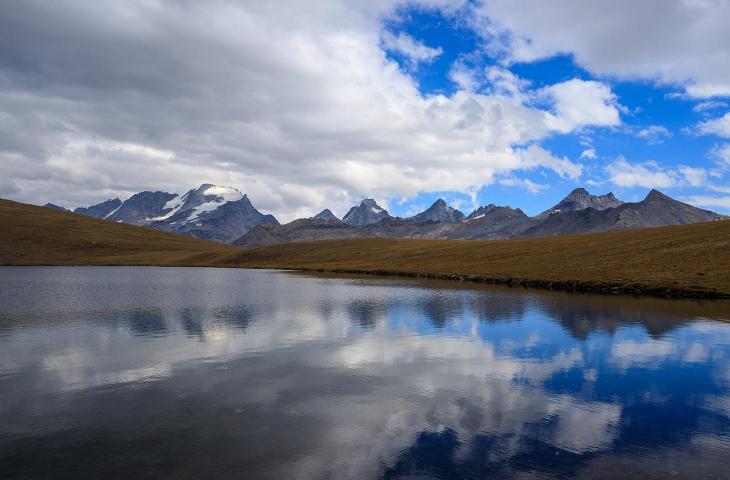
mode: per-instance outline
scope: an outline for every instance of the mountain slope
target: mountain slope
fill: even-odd
[[[86,208],[80,207],[75,209],[74,213],[97,218],[104,218],[115,212],[122,204],[121,200],[118,198],[110,199],[95,205]]]
[[[529,228],[539,222],[539,220],[529,217],[520,209],[513,209],[509,207],[490,205],[476,210],[465,221],[453,226],[453,228],[444,233],[444,237],[450,239],[463,239],[467,240],[476,239],[497,239],[512,238],[520,235]]]
[[[443,199],[439,199],[426,210],[408,219],[418,223],[435,222],[454,223],[463,220],[465,216],[461,211],[447,205]]]
[[[383,219],[390,216],[386,210],[382,208],[372,199],[365,199],[360,202],[360,204],[351,208],[341,221],[351,226],[362,226],[376,223]]]
[[[123,202],[118,199],[111,200],[86,208],[76,208],[76,213],[128,224],[143,226],[186,235],[228,243],[238,238],[260,223],[279,223],[272,215],[265,215],[255,209],[246,195],[231,187],[221,187],[210,184],[204,184],[196,189],[192,189],[182,196],[176,194],[159,191],[154,192],[148,191],[138,193]]]
[[[201,265],[223,255],[229,255],[238,251],[235,247],[141,227],[128,225],[80,215],[0,199],[0,222],[4,226],[0,235],[0,265]]]
[[[557,213],[550,215],[541,223],[530,228],[523,233],[527,236],[541,236],[610,231],[714,221],[725,217],[706,210],[700,209],[673,199],[656,190],[652,190],[643,201],[634,203],[624,203],[619,206],[600,210],[589,208],[582,210]]]
[[[328,209],[324,209],[320,213],[310,218],[314,219],[319,220],[335,220],[339,221],[339,219]]]
[[[609,193],[604,195],[593,195],[583,188],[576,188],[567,196],[557,204],[549,209],[537,215],[537,218],[544,219],[552,214],[583,210],[588,208],[592,208],[598,211],[620,206],[623,202],[615,197],[613,193]]]

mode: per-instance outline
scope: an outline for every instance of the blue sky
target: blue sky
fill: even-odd
[[[203,183],[234,187],[248,194],[257,208],[287,222],[329,208],[341,216],[361,198],[373,197],[394,215],[407,216],[426,208],[440,196],[465,212],[489,203],[519,207],[532,215],[549,208],[577,186],[598,194],[612,192],[625,201],[640,201],[652,187],[703,208],[730,214],[730,0],[614,0],[418,0],[321,0],[315,3],[296,0],[181,2],[171,0],[100,3],[69,0],[4,3],[0,15],[0,152],[0,196],[38,204],[49,202],[72,208],[151,189],[182,193]]]
[[[650,170],[666,171],[686,166],[706,171],[717,170],[722,160],[716,153],[723,145],[723,135],[700,135],[696,126],[730,111],[730,99],[722,95],[705,98],[691,98],[684,93],[681,84],[665,85],[646,78],[618,79],[614,76],[594,74],[577,64],[571,53],[558,53],[537,61],[509,64],[508,69],[536,89],[575,78],[598,81],[609,85],[621,110],[621,125],[608,128],[587,128],[566,134],[553,135],[539,143],[556,154],[573,159],[582,159],[586,174],[577,180],[566,179],[548,170],[526,171],[519,176],[538,185],[539,190],[531,191],[519,186],[492,184],[479,189],[476,199],[479,205],[494,203],[521,207],[529,214],[536,214],[555,204],[574,187],[585,187],[597,195],[612,191],[624,201],[641,201],[653,186],[680,199],[721,212],[730,213],[730,204],[720,196],[715,204],[710,201],[698,202],[696,197],[711,196],[705,182],[693,185],[686,181],[678,181],[671,185],[650,185],[617,184],[605,175],[604,167],[620,158],[631,159],[631,163],[646,164]],[[468,24],[440,11],[420,8],[401,9],[397,16],[385,24],[386,30],[396,36],[404,34],[429,47],[440,49],[440,54],[432,60],[415,68],[407,54],[386,48],[386,53],[416,80],[423,95],[443,94],[452,95],[459,87],[449,76],[455,62],[466,57],[471,64],[483,68],[490,66],[504,66],[501,58],[483,50],[483,41]],[[438,197],[442,197],[468,211],[474,200],[464,193],[443,191],[422,193],[401,203],[390,203],[391,213],[404,216],[426,207]],[[716,177],[719,188],[730,187],[726,176]],[[583,153],[587,151],[595,151],[595,159]]]

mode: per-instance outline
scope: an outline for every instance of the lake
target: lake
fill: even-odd
[[[98,267],[0,267],[0,478],[211,478],[290,479],[503,478],[727,478],[730,459],[730,303],[594,296],[395,278],[316,276],[287,272],[192,268]]]

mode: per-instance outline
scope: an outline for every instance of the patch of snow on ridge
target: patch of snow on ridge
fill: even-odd
[[[376,214],[380,213],[382,210],[382,208],[370,207],[371,211]]]
[[[146,221],[158,221],[165,220],[171,217],[179,211],[184,204],[188,194],[186,194],[182,197],[176,196],[170,200],[163,206],[163,210],[172,209],[168,212],[160,216],[147,219]]]
[[[237,201],[243,198],[243,196],[240,191],[234,188],[230,187],[226,187],[212,186],[204,191],[202,195],[216,195],[221,197],[224,199],[224,203],[231,201]]]
[[[122,207],[123,203],[122,203],[115,209],[103,217],[105,220],[113,215]]]
[[[195,220],[203,213],[213,211],[224,204],[230,202],[241,200],[244,196],[237,189],[230,187],[224,187],[212,186],[204,191],[202,195],[215,195],[218,197],[214,200],[200,205],[194,208],[190,215],[185,222],[190,222]]]
[[[476,216],[475,216],[468,219],[466,220],[469,221],[474,220],[485,217],[487,215],[485,214],[481,214]]]

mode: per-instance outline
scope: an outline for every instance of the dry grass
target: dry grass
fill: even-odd
[[[223,255],[239,251],[235,247],[173,234],[56,211],[49,209],[0,199],[0,264],[5,265],[201,265],[206,264]]]
[[[393,239],[356,239],[298,243],[263,247],[243,251],[222,260],[222,264],[239,266],[362,272],[384,271],[411,274],[432,274],[482,277],[475,280],[504,281],[522,279],[535,286],[547,286],[551,283],[566,283],[555,288],[565,288],[572,284],[583,290],[590,290],[620,287],[627,290],[640,289],[645,292],[669,289],[676,292],[730,295],[730,220],[709,223],[617,232],[554,237],[488,241],[456,241]]]
[[[664,295],[669,290],[676,294],[730,296],[730,221],[618,232],[555,237],[489,241],[452,241],[397,239],[354,239],[296,243],[242,250],[231,246],[153,230],[105,221],[0,199],[0,265],[143,265],[272,268],[403,274],[418,276],[457,276],[478,281],[511,282],[543,287],[584,290],[604,290],[612,288]]]

